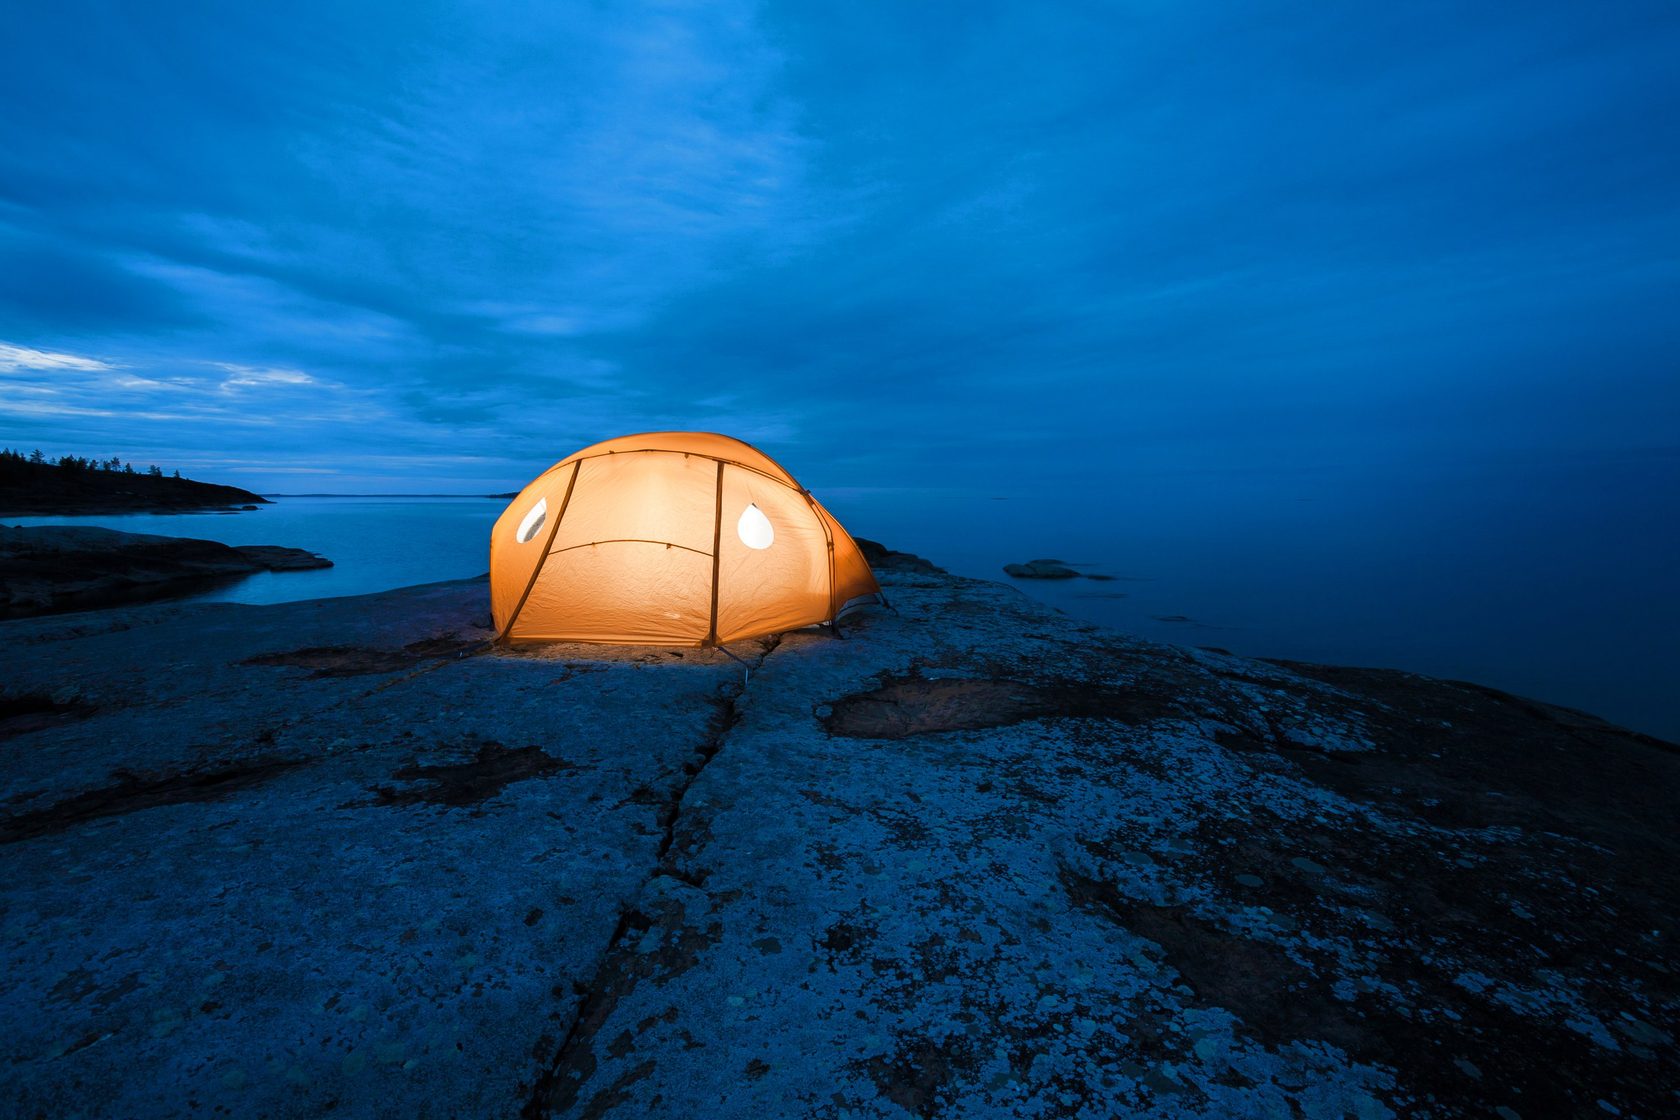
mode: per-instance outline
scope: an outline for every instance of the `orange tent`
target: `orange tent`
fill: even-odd
[[[490,548],[491,601],[499,641],[582,641],[621,644],[715,646],[835,619],[848,601],[880,590],[859,548],[837,521],[777,463],[746,443],[713,433],[669,432],[626,436],[590,446],[564,459],[528,485],[507,508],[492,529]]]

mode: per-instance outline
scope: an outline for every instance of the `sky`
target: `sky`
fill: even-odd
[[[198,4],[11,4],[0,45],[0,445],[113,456],[270,492],[470,492],[511,489],[578,447],[628,431],[720,430],[759,444],[812,486],[1049,484],[1178,470],[1390,470],[1411,463],[1648,461],[1669,480],[1680,452],[1680,13],[1672,2],[987,4],[521,3]]]

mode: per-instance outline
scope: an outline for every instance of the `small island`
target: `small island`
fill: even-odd
[[[118,459],[98,460],[69,455],[53,460],[36,451],[28,455],[10,449],[0,450],[0,516],[35,516],[252,509],[268,500],[239,487],[201,482],[181,477],[178,471],[168,475],[154,465],[142,471]]]

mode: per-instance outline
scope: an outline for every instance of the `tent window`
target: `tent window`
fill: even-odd
[[[533,539],[541,528],[545,521],[547,511],[546,498],[542,498],[525,516],[518,527],[516,538],[519,543],[526,543]]]
[[[750,548],[757,550],[769,549],[774,542],[774,532],[772,524],[756,504],[750,503],[742,513],[737,526],[738,535],[742,542]]]

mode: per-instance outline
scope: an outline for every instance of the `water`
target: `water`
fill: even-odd
[[[1117,483],[1083,479],[1052,490],[928,491],[908,497],[855,492],[821,495],[845,524],[961,573],[1001,580],[1004,563],[1051,556],[1120,578],[1113,581],[1010,581],[1018,588],[1067,612],[1154,640],[1227,649],[1238,654],[1403,670],[1476,682],[1585,711],[1672,741],[1680,741],[1680,511],[1680,462],[1632,457],[1622,461],[1554,465],[1508,464],[1254,474],[1167,472]]]
[[[1152,639],[1252,655],[1402,669],[1485,684],[1583,710],[1671,740],[1680,740],[1680,602],[1672,587],[1680,564],[1680,524],[1663,495],[1680,493],[1677,464],[1630,462],[1543,468],[1502,466],[1383,472],[1166,473],[1119,482],[1080,478],[1057,487],[818,489],[819,496],[852,531],[922,555],[959,574],[1003,580],[1002,564],[1052,556],[1116,577],[1113,581],[1012,581],[1020,590],[1072,614]],[[336,561],[327,571],[260,574],[203,597],[256,604],[362,593],[485,573],[488,532],[504,503],[481,498],[291,497],[248,513],[20,519],[17,524],[96,523],[123,530],[308,548]]]
[[[370,593],[407,585],[478,576],[488,572],[488,531],[506,503],[480,497],[380,497],[278,497],[254,511],[231,513],[144,514],[80,517],[37,517],[6,519],[10,525],[94,524],[122,531],[207,539],[233,545],[268,544],[307,549],[333,560],[334,568],[314,571],[259,573],[196,597],[204,600],[252,603],[272,603]]]

